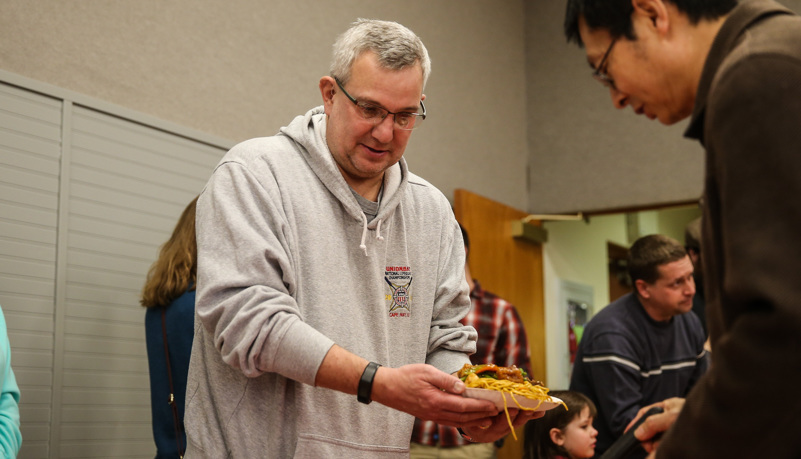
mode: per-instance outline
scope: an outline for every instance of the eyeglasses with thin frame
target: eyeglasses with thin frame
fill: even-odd
[[[595,79],[608,88],[617,89],[615,85],[614,81],[606,72],[606,62],[609,56],[611,51],[615,44],[618,38],[614,38],[602,58],[592,75]]]
[[[367,102],[359,101],[350,95],[344,88],[338,78],[334,78],[338,86],[350,101],[356,105],[362,118],[376,125],[380,124],[389,114],[393,115],[395,128],[403,130],[411,130],[420,126],[426,117],[426,110],[422,100],[419,102],[423,113],[401,112],[396,113],[388,110],[381,106]]]

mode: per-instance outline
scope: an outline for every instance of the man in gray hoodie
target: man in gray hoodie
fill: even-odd
[[[431,68],[427,52],[419,38],[407,28],[392,22],[359,20],[336,41],[330,75],[321,78],[319,85],[324,104],[296,118],[273,137],[252,139],[236,146],[220,161],[197,204],[198,273],[195,338],[190,366],[186,405],[187,457],[298,457],[407,458],[414,416],[460,427],[476,441],[492,441],[509,433],[506,417],[491,402],[461,397],[465,385],[453,375],[475,350],[476,330],[458,323],[471,306],[464,274],[464,251],[460,231],[447,199],[428,182],[410,173],[402,156],[413,129],[426,119],[423,90]],[[538,415],[511,409],[516,426]]]

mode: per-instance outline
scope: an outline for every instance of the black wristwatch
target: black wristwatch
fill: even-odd
[[[371,403],[372,386],[377,370],[381,365],[374,362],[369,362],[363,372],[358,385],[357,396],[357,400],[362,403],[367,404]]]

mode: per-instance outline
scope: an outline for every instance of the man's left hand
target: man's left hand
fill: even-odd
[[[483,418],[462,426],[462,430],[475,442],[493,442],[502,438],[511,433],[508,420],[505,412],[501,411],[497,416],[487,418]],[[508,411],[512,424],[515,428],[520,427],[530,420],[542,417],[546,413],[543,411],[534,411],[509,408]]]

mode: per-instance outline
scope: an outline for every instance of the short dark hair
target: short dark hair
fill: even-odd
[[[655,234],[642,237],[636,240],[629,250],[628,259],[628,269],[633,285],[638,280],[642,280],[649,284],[653,284],[659,277],[658,267],[665,264],[680,260],[686,257],[687,253],[685,249],[679,242],[672,238],[659,234]]]
[[[614,39],[623,36],[630,40],[637,38],[634,33],[631,19],[633,11],[632,0],[568,0],[564,23],[564,31],[568,42],[575,42],[580,46],[584,46],[579,33],[579,18],[583,17],[588,27],[592,29],[606,29]],[[702,20],[710,20],[718,18],[730,12],[737,4],[739,0],[663,0],[676,6],[678,10],[687,16],[691,24],[696,24]]]
[[[539,459],[552,458],[560,456],[568,457],[567,451],[562,447],[552,442],[550,438],[550,431],[553,427],[563,431],[571,421],[580,415],[585,407],[589,407],[591,417],[597,417],[597,408],[589,397],[577,391],[551,391],[549,394],[562,400],[568,408],[558,406],[545,412],[542,418],[533,422],[526,423],[524,431],[524,459]]]
[[[684,235],[685,241],[685,247],[689,252],[690,248],[696,252],[700,252],[701,242],[701,216],[688,223],[685,227],[685,231]]]

